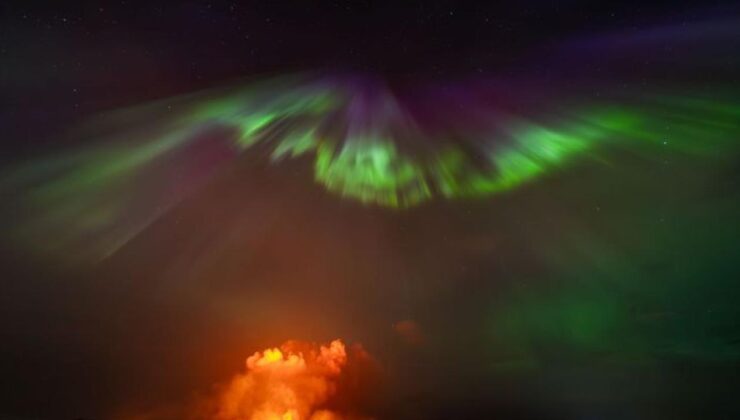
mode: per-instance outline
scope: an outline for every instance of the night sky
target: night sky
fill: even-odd
[[[0,7],[0,407],[1,419],[256,419],[680,419],[740,417],[740,268],[740,8],[735,2],[531,1],[513,2],[398,1],[110,2],[3,2]],[[275,401],[278,387],[307,402],[291,415]],[[245,363],[256,352],[279,346],[285,360],[268,351]],[[296,354],[306,366],[296,368],[287,354]]]

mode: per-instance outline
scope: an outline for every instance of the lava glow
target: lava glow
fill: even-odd
[[[344,345],[339,339],[325,345],[318,345],[295,341],[288,341],[278,348],[272,348],[256,353],[246,359],[246,372],[235,377],[218,398],[215,419],[222,420],[299,420],[303,419],[322,420],[333,420],[347,418],[345,416],[326,408],[326,404],[337,394],[340,376],[348,361],[348,356]]]

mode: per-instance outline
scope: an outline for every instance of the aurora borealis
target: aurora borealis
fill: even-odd
[[[388,89],[355,77],[348,82],[329,76],[313,81],[306,76],[296,76],[250,84],[246,87],[163,101],[112,114],[117,125],[137,127],[137,121],[176,107],[180,108],[143,132],[116,131],[113,139],[103,139],[94,149],[68,152],[22,165],[9,173],[9,186],[32,185],[20,202],[28,205],[31,218],[19,228],[20,237],[58,230],[60,243],[53,245],[66,251],[83,237],[93,238],[98,258],[108,256],[186,194],[192,183],[202,182],[245,155],[260,147],[265,159],[278,167],[286,160],[304,158],[311,164],[314,181],[336,197],[387,208],[405,209],[437,199],[485,198],[516,189],[589,158],[607,163],[609,151],[625,149],[657,162],[670,156],[713,156],[735,148],[730,139],[740,131],[740,109],[731,102],[712,102],[700,97],[645,95],[641,105],[610,103],[558,108],[559,117],[550,115],[555,106],[537,101],[542,120],[506,111],[506,103],[488,107],[485,82],[464,87],[477,93],[474,101],[464,91],[460,100],[433,110],[443,116],[434,119],[433,127],[426,127],[423,112],[403,106]],[[149,209],[131,211],[137,204],[138,190],[117,192],[131,180],[144,176],[154,170],[158,187]],[[215,156],[198,167],[188,168],[188,154],[202,153],[202,148]],[[156,175],[163,165],[185,173],[165,176]],[[453,109],[459,107],[474,111],[463,122]],[[121,227],[121,219],[132,218],[128,226]],[[445,99],[426,98],[434,104]]]
[[[467,5],[438,1],[386,6],[361,2],[249,4],[193,1],[182,5],[111,3],[54,6],[10,5],[0,8],[0,77],[10,104],[0,104],[5,149],[0,158],[0,254],[4,392],[0,394],[0,418],[155,420],[184,419],[619,419],[734,418],[739,415],[740,315],[737,258],[740,235],[740,15],[735,4],[602,3]]]

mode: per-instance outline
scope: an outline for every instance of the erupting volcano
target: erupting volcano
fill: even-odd
[[[343,342],[338,339],[324,345],[297,341],[287,341],[279,347],[271,348],[255,353],[246,359],[246,371],[236,376],[232,380],[212,402],[205,416],[217,420],[338,420],[358,417],[334,409],[334,402],[347,387],[343,377],[349,362],[355,360],[347,351]]]

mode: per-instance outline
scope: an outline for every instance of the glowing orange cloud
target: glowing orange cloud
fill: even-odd
[[[372,420],[361,412],[372,411],[371,407],[379,393],[379,387],[383,372],[376,360],[357,343],[347,349],[342,341],[336,340],[323,345],[298,341],[288,341],[280,346],[257,352],[247,358],[244,372],[236,375],[230,382],[218,387],[213,395],[196,394],[191,402],[183,404],[164,404],[144,410],[128,407],[110,417],[117,420],[167,420],[176,419],[199,420]]]
[[[326,404],[337,392],[340,376],[348,361],[345,345],[339,340],[335,340],[330,343],[320,346],[313,344],[294,341],[287,342],[278,348],[272,348],[256,353],[246,359],[246,372],[236,376],[217,399],[216,413],[213,418],[219,420],[335,420],[344,419],[344,416],[327,408]]]

